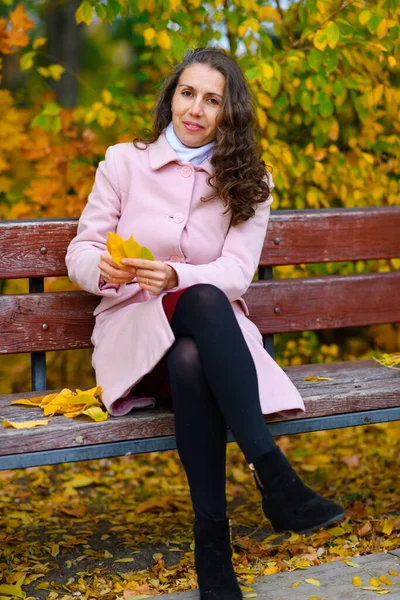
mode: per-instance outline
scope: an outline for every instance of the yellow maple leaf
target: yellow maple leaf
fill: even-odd
[[[124,250],[123,245],[124,240],[116,233],[109,232],[106,244],[107,249],[116,264],[120,266],[123,266],[121,262],[122,258],[127,258]]]
[[[133,258],[141,258],[142,250],[142,248],[140,244],[134,239],[132,234],[128,240],[123,240],[122,245],[124,252],[126,257]]]
[[[124,240],[119,234],[109,232],[106,244],[107,248],[115,263],[120,266],[123,266],[121,262],[123,258],[141,258],[147,260],[154,260],[154,256],[150,250],[146,247],[140,245],[131,235],[128,240]]]

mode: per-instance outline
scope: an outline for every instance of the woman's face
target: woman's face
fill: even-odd
[[[206,64],[197,63],[188,67],[182,72],[172,99],[172,120],[175,132],[182,143],[190,147],[199,147],[212,141],[216,138],[217,120],[222,102],[225,86],[225,77],[217,70]]]

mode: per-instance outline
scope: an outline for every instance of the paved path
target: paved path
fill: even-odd
[[[306,600],[313,598],[323,600],[373,600],[383,595],[355,587],[352,583],[352,578],[357,575],[362,579],[362,586],[368,586],[371,578],[385,575],[393,582],[392,586],[381,584],[380,588],[390,590],[389,594],[383,594],[390,600],[400,600],[400,551],[396,550],[389,553],[362,556],[352,559],[360,568],[351,567],[340,561],[324,564],[304,570],[298,570],[288,573],[280,573],[266,577],[260,577],[257,582],[252,585],[253,593],[248,592],[243,595],[257,593],[256,600]],[[199,600],[198,590],[178,594],[168,595],[168,600]],[[320,581],[319,587],[305,583],[305,578],[313,578]],[[395,570],[399,575],[396,577],[388,574],[388,570]],[[297,581],[303,582],[294,589],[290,586]]]

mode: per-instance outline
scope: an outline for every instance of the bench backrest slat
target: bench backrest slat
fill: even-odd
[[[70,291],[38,294],[5,295],[0,298],[0,329],[2,333],[0,345],[0,354],[7,354],[59,350],[77,349],[91,346],[90,338],[94,325],[93,311],[99,302],[100,298],[82,291]]]
[[[391,258],[400,257],[400,207],[380,207],[360,209],[332,209],[272,212],[269,226],[260,261],[262,266],[368,259]],[[7,221],[0,223],[0,279],[48,276],[62,276],[67,275],[65,256],[69,242],[76,234],[78,219],[49,219],[41,221]]]
[[[343,276],[265,281],[254,283],[245,296],[252,319],[262,333],[289,332],[387,323],[400,321],[400,272],[376,273],[364,275]],[[93,312],[100,299],[85,292],[75,291],[3,296],[0,302],[0,329],[2,333],[0,354],[84,348],[91,346],[90,339],[94,324]]]

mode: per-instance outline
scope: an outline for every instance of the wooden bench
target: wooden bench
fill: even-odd
[[[252,318],[264,336],[265,347],[273,354],[273,333],[292,332],[400,322],[400,271],[272,280],[272,266],[400,257],[400,207],[357,209],[333,209],[273,212],[259,265],[259,281],[253,283],[245,296]],[[13,399],[38,395],[46,390],[46,351],[85,348],[89,347],[94,320],[92,314],[100,298],[82,291],[44,292],[44,277],[67,275],[64,259],[68,243],[76,233],[77,219],[51,219],[47,220],[9,221],[0,223],[0,279],[29,278],[29,294],[0,296],[1,354],[31,353],[33,392],[0,396],[0,417],[12,420],[36,419],[42,416],[38,410],[9,404]],[[167,409],[144,410],[99,423],[54,416],[48,426],[25,430],[0,428],[0,470],[72,461],[94,459],[175,448],[173,413]],[[296,419],[270,418],[271,431],[275,435],[288,434],[395,420],[400,418],[400,373],[369,360],[296,366],[285,369],[304,398],[307,410],[306,415]],[[312,383],[302,380],[308,376],[333,377],[332,381]]]

